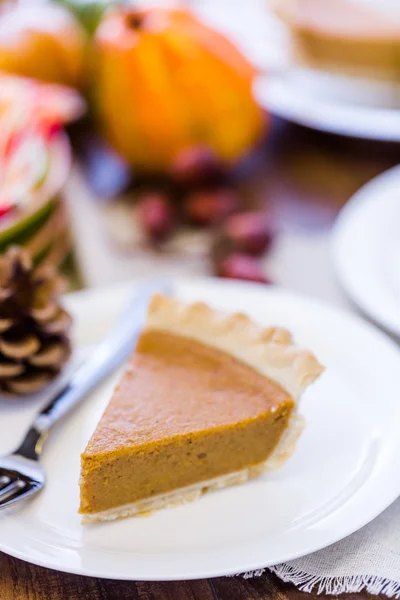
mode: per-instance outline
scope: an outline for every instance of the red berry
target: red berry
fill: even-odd
[[[195,192],[186,198],[184,206],[184,212],[190,222],[199,225],[209,225],[220,222],[225,218],[233,214],[238,208],[239,201],[235,192],[229,189],[221,189],[215,190],[207,190]]]
[[[223,260],[219,266],[218,273],[220,277],[234,279],[244,280],[268,284],[272,283],[270,279],[266,277],[259,262],[253,257],[242,254],[232,254]]]
[[[172,231],[175,225],[175,217],[173,205],[166,194],[157,191],[143,193],[139,199],[138,212],[138,217],[144,231],[153,241],[163,241]]]
[[[205,146],[191,146],[179,152],[172,164],[171,169],[171,176],[177,182],[184,185],[191,185],[201,183],[209,180],[215,177],[222,171],[222,167],[213,151],[209,148]]]
[[[223,233],[232,243],[238,251],[255,256],[259,256],[270,249],[276,234],[276,230],[273,222],[270,216],[262,212],[249,212],[231,216],[224,225]]]

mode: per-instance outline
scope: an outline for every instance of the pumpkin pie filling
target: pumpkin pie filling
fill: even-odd
[[[161,313],[169,307],[181,323],[182,333],[177,331],[172,320],[167,318],[162,329],[156,317],[158,300],[153,301],[153,317],[141,335],[134,355],[82,457],[80,512],[84,515],[84,522],[113,519],[195,498],[210,487],[221,487],[241,482],[260,473],[262,468],[281,443],[291,425],[297,422],[295,397],[279,383],[236,354],[226,352],[224,346],[229,330],[249,325],[245,317],[238,315],[232,320],[213,321],[212,311],[203,305],[193,305],[184,312],[176,312],[171,300],[161,300]],[[263,330],[262,346],[277,346],[277,353],[289,348],[293,356],[279,355],[279,368],[286,372],[293,359],[311,364],[315,375],[321,368],[311,355],[298,354],[279,330]],[[208,327],[214,328],[217,322],[216,344],[211,345],[206,341]],[[191,328],[191,315],[205,325],[196,337]]]
[[[84,455],[83,461],[84,477],[82,511],[93,513],[168,492],[172,489],[204,481],[263,462],[276,445],[287,425],[294,403],[287,393],[272,381],[266,380],[249,366],[219,351],[198,342],[171,334],[154,330],[143,333],[139,341],[136,354]],[[110,481],[119,481],[118,489],[108,485]]]

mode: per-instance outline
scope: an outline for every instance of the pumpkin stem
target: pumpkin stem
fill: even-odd
[[[137,30],[141,28],[143,24],[144,20],[144,16],[142,14],[136,13],[130,13],[126,15],[125,20],[126,24],[129,28]]]

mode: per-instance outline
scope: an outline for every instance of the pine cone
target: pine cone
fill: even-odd
[[[71,316],[58,304],[58,297],[63,288],[62,281],[54,269],[48,266],[34,268],[28,253],[17,247],[12,247],[0,259],[0,394],[25,395],[37,392],[49,383],[61,370],[71,353],[71,346],[69,332],[72,321]]]

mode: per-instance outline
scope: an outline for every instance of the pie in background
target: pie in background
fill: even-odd
[[[400,81],[400,8],[383,1],[371,2],[352,0],[271,0],[272,7],[276,13],[290,29],[294,60],[298,64],[323,70],[387,81]]]
[[[292,67],[289,71],[290,76],[308,92],[333,100],[397,109],[400,105],[400,4],[393,0],[269,0],[270,7],[278,18],[284,23],[289,34],[289,51]]]

